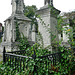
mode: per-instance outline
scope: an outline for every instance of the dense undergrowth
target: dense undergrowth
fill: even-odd
[[[67,49],[68,48],[61,47],[61,52],[65,51],[64,52],[64,53],[61,54],[62,58],[61,59],[61,63],[58,61],[57,60],[56,65],[52,65],[54,64],[51,62],[52,61],[46,58],[40,59],[37,57],[40,56],[51,54],[50,50],[49,52],[48,49],[38,49],[36,48],[40,46],[37,44],[36,44],[30,48],[27,48],[27,50],[25,56],[28,56],[29,54],[29,57],[33,55],[34,54],[34,50],[35,48],[36,55],[36,59],[34,59],[36,60],[32,59],[26,63],[24,64],[27,65],[27,69],[26,67],[23,71],[22,69],[20,73],[20,70],[18,73],[18,69],[19,68],[15,69],[15,65],[12,67],[11,68],[8,64],[8,62],[5,64],[1,64],[4,62],[0,62],[0,74],[3,75],[34,75],[32,74],[37,75],[37,73],[40,75],[51,75],[49,74],[54,75],[70,75],[74,72],[75,72],[74,66],[75,68],[75,62],[73,61],[75,61],[74,57],[74,53],[73,53],[71,48]],[[34,69],[35,63],[37,67],[37,72],[36,70],[34,74]],[[28,59],[25,59],[26,62]],[[18,60],[18,62],[16,61],[18,64],[19,62]],[[56,59],[58,60],[58,58]]]
[[[47,49],[49,48],[43,48],[43,46],[40,46],[42,45],[36,43],[36,44],[33,45],[35,46],[30,46],[26,37],[23,36],[22,38],[20,35],[18,24],[16,24],[16,37],[18,38],[15,40],[19,42],[18,48],[19,47],[20,50],[24,50],[25,48],[26,52],[25,56],[33,57],[32,56],[34,53],[34,49],[36,54],[36,58],[35,60],[33,59],[26,63],[25,61],[25,66],[26,64],[27,66],[27,68],[26,68],[20,72],[20,70],[18,73],[18,69],[17,71],[18,67],[15,71],[15,66],[11,67],[8,65],[8,61],[6,64],[3,64],[3,62],[0,62],[0,75],[37,75],[38,72],[38,75],[70,75],[75,72],[75,58],[74,53],[72,48],[67,48],[59,46],[59,50],[57,51],[62,52],[63,52],[61,55],[62,59],[61,57],[61,62],[59,62],[58,58],[56,64],[57,65],[53,65],[53,62],[50,62],[52,61],[46,58],[40,59],[37,57],[50,54],[53,53]],[[75,45],[75,41],[74,39],[70,39],[69,42],[74,48]],[[36,63],[37,71],[36,70],[34,74],[34,67]],[[58,28],[61,33],[61,29],[62,27],[63,26],[59,27],[60,26],[59,24]],[[70,31],[73,32],[69,29],[66,30],[67,32],[66,31],[67,35]],[[58,42],[60,46],[61,42],[61,41]],[[24,60],[27,61],[29,60],[27,59]],[[46,24],[44,24],[46,27],[47,28]],[[53,41],[55,38],[54,36]],[[17,63],[20,61],[15,62]],[[50,31],[48,32],[52,33]],[[72,38],[74,37],[72,36],[71,36]],[[43,21],[42,23],[44,23]],[[49,30],[51,29],[47,29]]]

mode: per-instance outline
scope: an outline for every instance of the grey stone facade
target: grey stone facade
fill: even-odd
[[[41,34],[42,34],[44,45],[44,47],[48,47],[46,46],[50,45],[52,46],[53,43],[55,43],[55,41],[59,41],[58,34],[58,32],[56,28],[57,22],[57,16],[58,14],[59,16],[60,11],[56,9],[52,6],[50,6],[54,8],[52,9],[49,7],[47,6],[49,5],[46,5],[42,7],[41,6],[40,10],[39,10],[36,12],[39,16],[40,14],[40,16],[42,20],[42,22],[43,20],[46,25],[42,24],[41,20],[39,18],[38,23],[38,29]],[[55,10],[55,12],[57,12],[54,16],[50,11],[52,10]],[[56,38],[53,42],[52,40],[54,34],[56,37]],[[52,36],[51,34],[52,32]],[[56,15],[56,14],[57,14],[57,15]]]
[[[23,14],[24,6],[24,0],[12,0],[12,13],[10,17],[5,20],[5,24],[4,29],[5,27],[4,31],[5,29],[4,34],[4,38],[2,44],[3,48],[5,46],[7,50],[13,50],[17,49],[17,45],[16,47],[17,42],[15,41],[16,39],[16,22],[18,23],[20,32],[24,34],[24,37],[25,35],[28,39],[30,41],[39,42],[37,41],[36,40],[38,36],[38,34],[37,34],[35,29],[35,25],[33,25],[33,29],[31,30],[30,31],[31,25],[31,20],[29,18],[25,17],[24,12]],[[55,43],[55,40],[58,41],[58,32],[56,28],[57,22],[57,15],[59,15],[60,11],[54,8],[53,5],[53,0],[44,0],[44,6],[39,9],[41,10],[37,10],[36,14],[40,15],[41,19],[43,20],[46,25],[45,26],[40,22],[42,21],[38,20],[38,31],[41,33],[44,46],[45,47],[47,47],[49,44],[51,47],[50,51],[51,49],[52,51],[52,43]],[[54,35],[56,35],[56,39],[53,41],[52,42],[53,35],[52,37],[51,33]],[[54,15],[53,12],[49,12],[54,10],[56,12]],[[47,6],[50,5],[50,7]],[[54,9],[51,9],[52,8]]]
[[[12,13],[10,17],[5,20],[5,25],[4,25],[4,39],[3,39],[2,45],[4,47],[5,46],[7,50],[13,50],[13,48],[16,49],[16,46],[15,46],[16,44],[15,43],[17,42],[15,40],[16,40],[16,22],[18,23],[20,32],[23,33],[27,38],[31,38],[29,37],[29,29],[30,29],[31,20],[24,15],[24,13],[23,13],[23,8],[24,8],[24,0],[12,0],[12,3],[11,4],[12,4]],[[15,45],[14,44],[15,44]]]

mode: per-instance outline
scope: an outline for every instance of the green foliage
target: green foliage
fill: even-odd
[[[25,6],[24,11],[25,16],[31,19],[31,30],[33,25],[34,23],[35,25],[36,31],[38,31],[38,25],[35,12],[36,12],[37,8],[35,5],[31,5],[33,6]]]
[[[58,64],[59,69],[57,75],[58,75],[59,72],[60,74],[61,75],[70,75],[74,70],[75,72],[74,67],[74,54],[72,50],[73,49],[67,49],[66,47],[66,50],[63,46],[61,49],[61,52],[65,51],[64,52],[62,55],[61,63]]]
[[[63,23],[64,22],[62,16],[59,16],[57,20],[58,22],[56,23],[58,23],[56,27],[57,27],[59,33],[62,33],[62,29]]]
[[[30,47],[29,43],[27,38],[22,34],[22,38],[21,36],[20,39],[17,41],[19,42],[18,47],[20,50],[24,50],[28,48],[29,47]]]
[[[16,22],[16,41],[20,41],[19,40],[21,37],[19,30],[19,26],[17,20]]]
[[[28,40],[23,34],[24,33],[20,33],[19,30],[19,26],[17,22],[16,23],[16,42],[19,42],[19,44],[17,45],[20,50],[24,50],[30,46]]]
[[[37,9],[38,8],[34,5],[30,6],[25,6],[24,12],[25,16],[26,16],[31,19],[34,17],[35,13],[35,12]]]
[[[55,17],[56,19],[57,17],[60,13],[61,12],[52,6],[50,5],[47,6],[50,8],[50,12],[51,16]]]
[[[62,53],[63,51],[65,52],[61,54],[61,60],[60,58],[61,62],[60,63],[57,59],[56,61],[56,65],[53,65],[51,61],[47,58],[43,58],[43,59],[37,57],[39,56],[43,56],[44,55],[51,54],[49,53],[51,52],[46,49],[39,49],[39,44],[36,43],[35,45],[27,49],[25,53],[25,56],[29,56],[29,57],[33,55],[34,53],[34,49],[36,53],[36,59],[34,59],[36,60],[27,58],[23,59],[25,60],[24,64],[26,64],[24,65],[28,67],[26,68],[25,66],[25,69],[20,72],[19,73],[17,69],[15,70],[14,71],[15,67],[11,67],[6,64],[8,64],[7,62],[4,66],[3,64],[1,65],[0,66],[0,74],[3,75],[9,74],[8,75],[14,74],[12,75],[17,74],[32,75],[33,75],[34,69],[35,64],[36,66],[37,72],[34,73],[34,75],[36,75],[38,73],[40,75],[51,75],[49,74],[54,75],[68,75],[75,71],[74,68],[75,64],[74,59],[75,61],[74,56],[73,52],[72,54],[72,49],[67,49],[63,47],[59,47]],[[19,61],[17,61],[16,60],[16,64],[19,63]],[[14,66],[15,64],[14,62],[13,62],[12,63]],[[23,67],[22,63],[23,64],[22,62],[21,64],[22,66],[20,67]],[[18,67],[20,68],[19,65]],[[10,60],[9,61],[10,63]]]
[[[0,64],[0,75],[20,75],[24,74],[25,75],[25,72],[22,71],[21,73],[16,70],[12,69],[14,68],[9,68],[11,67],[6,64],[4,65],[5,64]]]
[[[74,65],[75,64],[74,61],[75,61],[74,59],[74,55],[72,51],[74,51],[72,49],[71,50],[68,49],[68,50],[63,47],[59,47],[61,52],[62,51],[62,52],[65,50],[64,54],[62,54],[62,56],[63,58],[61,59],[62,60],[62,63],[57,62],[59,63],[57,66],[59,66],[57,68],[59,68],[58,72],[54,72],[52,71],[54,73],[53,75],[70,75],[72,73],[72,71],[74,71],[74,67],[75,65]],[[61,17],[60,16],[58,17],[58,25],[57,25],[57,29],[58,29],[59,33],[62,33],[63,31],[65,31],[65,33],[69,35],[69,44],[73,45],[75,47],[75,42],[73,38],[73,32],[72,32],[74,30],[74,27],[73,27],[73,30],[70,29],[68,27],[63,28],[62,26],[66,26],[69,25],[67,22],[64,21],[67,19],[66,17],[65,19],[62,16]],[[40,15],[38,15],[39,20],[40,19],[42,25],[45,27],[45,29],[47,29],[47,32],[51,33],[52,36],[54,36],[54,38],[52,38],[54,40],[56,37],[51,33],[50,28],[48,29],[48,25],[45,24],[44,21],[41,18]],[[61,45],[61,43],[62,41],[59,41],[59,45]],[[72,34],[72,36],[68,34]],[[51,11],[51,12],[54,12],[54,11]],[[72,24],[74,24],[72,23]],[[49,31],[48,31],[49,30]],[[71,32],[72,32],[72,33]],[[56,66],[55,67],[56,67]]]
[[[71,48],[69,49],[59,46],[59,51],[63,52],[63,54],[61,54],[61,61],[60,63],[57,59],[56,64],[57,65],[53,65],[53,64],[49,59],[45,58],[41,59],[37,57],[45,55],[52,53],[46,48],[40,47],[40,44],[37,44],[37,43],[30,47],[29,45],[26,37],[24,37],[23,33],[21,37],[20,34],[18,24],[16,24],[16,39],[20,44],[18,46],[20,50],[25,50],[26,48],[25,56],[31,57],[31,55],[32,57],[34,53],[34,49],[36,53],[36,59],[30,59],[30,62],[28,57],[27,59],[26,57],[25,61],[27,62],[24,63],[27,68],[25,68],[23,72],[23,69],[22,72],[18,72],[17,70],[13,71],[13,68],[11,68],[5,64],[6,65],[1,64],[0,67],[0,74],[3,75],[12,75],[10,74],[15,75],[33,75],[34,68],[34,66],[38,67],[37,70],[38,74],[41,75],[71,75],[71,73],[75,71],[74,69],[75,63],[74,54],[72,49]],[[26,10],[25,13],[26,16],[32,19],[32,22],[34,22],[35,21],[33,17],[34,17],[35,12],[33,8],[36,8],[32,6],[33,7],[28,6],[25,10]],[[42,19],[41,20],[40,16],[38,16],[41,22],[49,33],[51,33],[52,37],[53,35],[53,41],[56,37],[56,36],[52,34],[50,29],[47,27],[50,25],[46,25]],[[59,16],[58,24],[57,29],[58,27],[59,32],[62,32],[63,28],[62,30],[62,24],[60,23],[63,23],[63,19],[60,17]],[[51,11],[54,15],[56,14],[52,12],[56,11],[55,10]],[[42,37],[40,33],[39,32],[40,36],[40,37],[42,41]],[[61,45],[61,41],[59,41],[59,45]],[[69,29],[68,31],[65,33],[69,33]],[[74,42],[73,38],[70,42],[72,41]],[[36,72],[34,75],[37,75]],[[65,28],[64,30],[66,31]],[[42,43],[43,45],[43,40]],[[33,24],[35,23],[31,23]],[[23,64],[23,63],[20,63],[22,64]],[[74,45],[75,47],[75,44]],[[10,59],[9,60],[10,62]]]
[[[40,32],[38,32],[38,36],[36,40],[36,41],[40,42],[40,47],[43,48],[45,47],[43,47],[44,45],[42,36]]]

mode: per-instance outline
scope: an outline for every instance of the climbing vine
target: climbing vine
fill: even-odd
[[[32,60],[30,62],[27,58],[26,61],[29,61],[29,62],[24,65],[27,65],[29,67],[25,69],[26,70],[21,72],[23,73],[18,73],[18,72],[14,74],[19,74],[24,75],[22,74],[29,75],[33,75],[33,70],[34,70],[35,63],[36,63],[36,66],[40,66],[40,68],[38,67],[37,71],[39,75],[48,75],[49,71],[51,75],[71,75],[71,71],[73,71],[74,73],[75,69],[74,71],[75,62],[73,61],[75,61],[74,57],[74,53],[72,52],[72,48],[67,49],[67,48],[59,46],[58,50],[64,53],[60,55],[62,56],[61,60],[61,64],[60,62],[55,63],[58,65],[55,66],[50,63],[47,63],[48,62],[50,62],[48,59],[46,60],[46,57],[44,60],[42,59],[35,58],[37,59],[35,60],[36,61]],[[23,34],[23,33],[20,33],[19,30],[19,26],[17,22],[16,23],[16,41],[20,42],[19,43],[19,45],[18,46],[20,50],[24,50],[27,49],[27,53],[24,55],[29,54],[30,57],[32,55],[34,50],[35,50],[36,54],[37,57],[42,55],[50,54],[50,51],[47,49],[46,48],[44,49],[40,48],[39,50],[39,44],[37,44],[37,43],[30,47],[30,46],[27,39]],[[11,70],[13,70],[8,67],[6,71],[5,67],[2,67],[3,65],[0,66],[1,68],[0,67],[0,72],[2,75],[4,71],[4,75],[11,74]],[[41,21],[42,25],[44,25],[44,26],[47,30],[50,34],[51,33],[50,28],[47,27],[50,25],[46,25],[43,20],[39,17]],[[55,35],[52,34],[52,36],[54,36],[53,40],[56,38]],[[70,28],[69,30],[68,28],[67,33],[70,32]],[[48,64],[49,64],[49,66],[45,65]],[[41,38],[42,40],[42,36],[40,36]],[[38,75],[36,74],[34,74],[34,75]],[[43,40],[42,43],[43,45]],[[20,35],[22,34],[22,36]],[[45,62],[46,61],[47,61],[46,63]]]
[[[18,22],[16,22],[16,42],[19,42],[19,44],[17,45],[20,50],[24,50],[28,48],[29,47],[30,47],[28,40],[23,34],[24,33],[20,33],[19,28]]]
[[[16,22],[16,41],[20,41],[18,40],[21,38],[19,30],[19,26],[17,20]]]

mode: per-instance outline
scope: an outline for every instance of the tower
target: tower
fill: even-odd
[[[23,14],[24,6],[24,0],[12,0],[11,5],[12,3],[12,14]]]
[[[29,38],[29,33],[31,22],[31,20],[27,17],[25,16],[23,11],[24,9],[24,0],[12,0],[11,4],[12,6],[12,12],[11,16],[7,18],[4,22],[5,22],[4,29],[4,39],[2,43],[3,48],[5,46],[7,50],[11,51],[9,50],[15,50],[17,48],[16,43],[17,43],[16,40],[17,39],[16,36],[16,22],[18,24],[20,33],[23,33],[25,37],[27,37],[29,40],[30,36]]]
[[[59,15],[60,11],[55,8],[54,8],[53,4],[53,0],[44,0],[44,6],[39,9],[36,13],[36,14],[40,15],[40,17],[42,20],[39,19],[38,22],[38,30],[42,36],[43,41],[44,45],[44,47],[51,46],[52,49],[52,45],[56,43],[55,41],[58,41],[58,32],[56,28],[57,22],[57,16]],[[51,40],[55,37],[57,38],[53,40],[53,41]],[[52,50],[51,48],[50,50]]]
[[[49,5],[53,6],[53,0],[44,0],[44,5]]]

